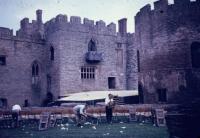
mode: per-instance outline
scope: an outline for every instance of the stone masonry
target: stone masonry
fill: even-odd
[[[82,24],[80,17],[73,16],[69,18],[65,15],[59,15],[44,24],[42,21],[42,10],[36,10],[36,20],[34,20],[30,23],[28,18],[21,19],[21,26],[14,37],[12,30],[5,28],[0,28],[1,38],[0,36],[0,60],[4,60],[1,57],[6,57],[6,65],[0,65],[0,71],[1,75],[0,80],[0,92],[1,106],[17,104],[24,105],[28,101],[29,105],[36,106],[40,106],[46,97],[47,93],[51,93],[55,101],[59,97],[67,96],[70,93],[95,90],[116,90],[137,89],[137,75],[134,70],[135,66],[134,60],[131,59],[127,60],[127,56],[134,58],[134,56],[126,50],[132,48],[132,42],[133,34],[128,34],[126,30],[126,19],[119,20],[120,32],[116,32],[116,25],[112,23],[106,26],[105,22],[103,20],[95,22],[84,17]],[[128,67],[127,68],[127,62],[132,63],[133,70]]]
[[[138,48],[138,52],[140,57],[139,66],[140,64],[139,77],[139,87],[140,95],[143,96],[143,101],[149,103],[160,103],[164,102],[173,103],[179,102],[178,101],[183,94],[183,91],[199,91],[200,87],[199,79],[200,81],[199,67],[193,65],[194,60],[199,66],[199,59],[200,37],[200,0],[192,2],[189,0],[174,0],[174,4],[169,5],[167,0],[161,0],[154,2],[154,8],[152,11],[150,5],[147,5],[140,10],[135,17],[135,44]],[[159,93],[163,93],[162,92],[167,94],[164,94],[167,99],[159,101]],[[192,52],[192,46],[196,44],[196,50]]]
[[[174,5],[169,5],[167,0],[159,0],[154,3],[154,10],[148,4],[140,10],[135,17],[135,33],[131,34],[127,32],[127,19],[120,19],[118,23],[119,32],[116,31],[116,24],[111,23],[107,26],[103,20],[95,22],[86,18],[82,21],[80,17],[74,16],[58,15],[45,23],[42,20],[42,10],[36,10],[36,19],[29,23],[29,18],[22,19],[20,29],[16,32],[16,36],[13,35],[13,31],[7,28],[0,27],[0,107],[10,106],[14,104],[18,104],[23,105],[28,103],[32,106],[40,106],[46,98],[46,94],[50,94],[54,100],[60,97],[66,96],[70,93],[85,91],[134,90],[139,90],[139,94],[140,102],[149,103],[173,103],[177,102],[177,97],[181,96],[181,92],[187,89],[192,90],[199,90],[200,83],[199,82],[200,78],[199,69],[196,58],[200,53],[200,25],[200,0],[193,2],[186,0],[175,0]],[[198,51],[191,50],[191,47],[195,47]]]

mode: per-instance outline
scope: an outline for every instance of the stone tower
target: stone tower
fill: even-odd
[[[144,99],[144,103],[174,103],[178,101],[177,99],[182,96],[181,92],[185,90],[194,90],[199,91],[200,81],[199,72],[199,61],[198,61],[200,53],[198,51],[200,48],[200,17],[200,1],[190,2],[190,0],[175,0],[173,5],[168,5],[168,0],[161,0],[154,2],[154,8],[152,11],[150,5],[147,5],[140,10],[135,17],[135,43],[138,47],[139,62],[138,64],[140,69],[139,72],[139,90]]]

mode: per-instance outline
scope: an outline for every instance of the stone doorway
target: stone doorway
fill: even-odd
[[[108,88],[111,89],[115,89],[116,87],[116,78],[114,77],[108,77]]]

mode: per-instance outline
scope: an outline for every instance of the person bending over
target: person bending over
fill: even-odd
[[[75,115],[76,119],[77,126],[81,126],[84,120],[88,115],[86,112],[86,110],[88,107],[88,105],[86,104],[84,105],[75,105],[77,106],[73,107],[73,111]]]

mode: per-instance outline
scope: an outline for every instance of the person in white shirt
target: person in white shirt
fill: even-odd
[[[115,104],[114,103],[114,99],[113,101],[114,96],[112,94],[108,94],[108,96],[105,100],[105,103],[106,107],[105,105],[106,115],[107,123],[109,123],[110,124],[112,120],[113,109]]]
[[[18,127],[19,125],[19,117],[21,109],[20,105],[16,105],[18,104],[12,106],[12,117],[14,125],[14,127]]]
[[[77,106],[73,107],[73,111],[76,117],[77,126],[81,126],[82,116],[87,117],[86,108],[87,110],[88,105],[86,104],[84,105],[75,105]]]

